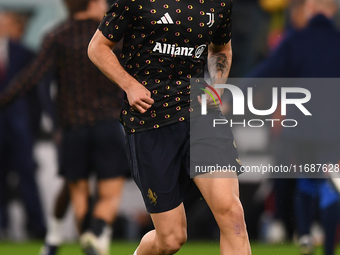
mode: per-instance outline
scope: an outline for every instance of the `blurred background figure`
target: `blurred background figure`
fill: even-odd
[[[340,52],[337,47],[340,43],[340,32],[336,29],[332,20],[338,9],[334,0],[310,0],[298,1],[294,4],[295,9],[292,13],[292,19],[296,29],[302,29],[289,34],[271,56],[251,74],[251,77],[288,78],[292,77],[303,78],[340,78]],[[328,164],[336,164],[340,157],[340,137],[336,128],[339,124],[340,119],[332,114],[333,109],[340,107],[335,102],[340,91],[328,91],[329,87],[323,87],[319,85],[315,88],[312,84],[307,88],[314,89],[312,94],[319,98],[327,98],[327,103],[321,103],[316,100],[310,107],[315,109],[312,124],[302,118],[299,122],[299,127],[289,130],[282,130],[282,134],[280,155],[285,155],[286,161],[300,165],[315,163]],[[313,241],[309,231],[317,213],[319,207],[320,217],[325,233],[325,255],[333,255],[336,238],[336,229],[339,218],[339,195],[327,179],[306,179],[300,178],[296,180],[295,203],[295,216],[301,254],[308,255],[313,254]],[[285,180],[279,180],[280,185],[277,189],[282,191]],[[333,123],[330,127],[325,127],[323,123]],[[291,111],[287,117],[294,116],[295,112]],[[291,188],[286,186],[286,190]]]
[[[34,136],[37,132],[37,123],[40,123],[40,106],[36,91],[34,91],[24,98],[19,100],[2,112],[0,112],[0,208],[0,233],[5,236],[7,231],[9,219],[7,209],[10,193],[8,179],[9,174],[13,170],[19,181],[17,188],[24,203],[27,216],[27,220],[26,224],[29,235],[34,238],[42,238],[46,231],[38,187],[36,182],[35,175],[36,164],[33,158],[33,150]],[[34,55],[30,50],[20,44],[20,39],[23,33],[27,19],[26,15],[2,11],[0,13],[0,92],[6,88],[10,80],[16,76],[22,69],[30,63]],[[34,107],[30,107],[33,99],[35,102]],[[11,175],[13,180],[13,173]]]
[[[111,226],[116,216],[124,182],[124,177],[129,171],[125,150],[123,130],[119,121],[123,94],[120,88],[107,79],[90,61],[87,56],[87,47],[92,36],[108,7],[105,0],[64,0],[71,17],[47,34],[42,45],[42,48],[34,62],[9,84],[0,96],[0,106],[7,105],[21,94],[28,91],[53,72],[58,86],[57,98],[58,118],[58,129],[60,129],[60,158],[59,173],[66,179],[69,189],[69,195],[64,185],[57,198],[54,213],[54,218],[50,224],[45,246],[41,254],[48,255],[56,254],[58,247],[61,243],[61,220],[65,214],[70,196],[75,213],[82,248],[86,254],[97,254],[104,255],[108,254],[111,236]],[[89,210],[88,199],[90,191],[89,178],[92,172],[96,173],[97,181],[98,199],[94,205],[91,220],[84,218]]]
[[[258,0],[238,0],[233,3],[233,26],[232,24],[233,32],[233,66],[231,69],[230,77],[242,77],[254,68],[258,62],[264,58],[267,48],[267,36],[270,25],[270,16],[261,7]]]
[[[290,2],[289,9],[289,13],[290,21],[289,28],[293,30],[299,30],[305,28],[308,24],[308,20],[306,16],[305,5],[305,1],[307,0],[291,0]]]
[[[273,179],[273,185],[272,196],[274,203],[272,206],[273,210],[266,215],[266,211],[262,216],[262,220],[268,218],[272,221],[268,228],[267,238],[270,240],[268,242],[279,243],[285,240],[293,241],[294,234],[296,227],[294,209],[296,186],[296,179]],[[305,0],[291,0],[288,5],[286,15],[288,19],[280,21],[285,28],[279,26],[271,32],[276,35],[275,43],[271,43],[273,37],[269,34],[269,43],[271,51],[274,51],[286,37],[306,27],[308,20],[306,17],[305,8]],[[271,142],[276,165],[287,165],[292,163],[293,157],[290,152],[290,145],[282,136],[282,126],[276,125],[270,131]],[[272,75],[269,70],[269,66],[268,62],[265,62],[248,75],[255,78],[272,77]],[[266,4],[266,9],[275,10],[273,5],[268,2],[262,1],[262,5]],[[275,119],[281,119],[279,108],[272,117]],[[281,6],[275,15],[281,15],[283,2],[281,0]]]

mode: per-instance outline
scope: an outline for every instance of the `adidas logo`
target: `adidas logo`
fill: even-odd
[[[165,16],[162,16],[160,20],[157,21],[157,24],[174,24],[174,23],[168,12],[163,15]]]

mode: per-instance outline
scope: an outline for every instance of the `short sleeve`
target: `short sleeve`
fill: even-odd
[[[134,0],[116,0],[104,17],[98,28],[103,34],[106,38],[112,41],[117,42],[124,36],[133,25],[134,18],[134,14],[133,9],[135,2]]]
[[[213,43],[217,45],[224,45],[228,43],[231,39],[232,35],[231,29],[231,25],[232,19],[231,20],[232,8],[232,2],[230,1],[229,7],[226,11],[225,14],[222,14],[225,19],[220,25],[217,29],[213,36],[212,40],[212,44]]]

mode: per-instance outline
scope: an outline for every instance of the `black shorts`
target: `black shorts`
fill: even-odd
[[[214,120],[218,123],[226,123],[225,118],[220,111],[211,111],[207,115],[191,118],[190,123],[190,173],[192,178],[206,173],[210,174],[215,173],[220,173],[218,176],[222,178],[234,178],[242,172],[240,172],[241,162],[239,159],[235,141],[229,124],[216,124],[214,128]],[[205,175],[209,177],[210,175]]]
[[[225,131],[215,133],[215,137],[217,141],[216,147],[212,147],[205,151],[205,145],[195,140],[200,139],[207,134],[210,142],[215,131],[210,123],[205,116],[200,116],[193,119],[169,125],[158,129],[145,131],[126,135],[127,152],[131,171],[134,179],[141,192],[148,212],[151,213],[158,213],[168,211],[175,208],[181,204],[193,183],[190,173],[190,164],[196,164],[197,157],[191,158],[190,151],[194,150],[195,154],[202,149],[205,158],[215,159],[217,155],[223,155],[223,162],[219,162],[226,165],[231,164],[239,166],[236,160],[237,156],[237,151],[234,145],[234,141],[229,125],[218,128]],[[195,131],[190,125],[195,122],[201,126]],[[211,119],[222,116],[217,112],[208,116]],[[208,131],[200,134],[200,129]],[[219,137],[223,133],[223,140]],[[222,152],[216,151],[222,148]]]
[[[118,120],[110,120],[106,121],[102,121],[92,126],[88,125],[75,129],[69,129],[63,130],[62,141],[59,150],[59,174],[69,181],[75,181],[83,179],[88,179],[92,173],[96,174],[97,179],[108,179],[128,175],[129,171],[124,139],[124,132],[122,127]]]

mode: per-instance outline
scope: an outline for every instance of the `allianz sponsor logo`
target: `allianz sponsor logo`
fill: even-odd
[[[195,49],[194,47],[186,47],[176,46],[176,44],[172,44],[162,43],[156,42],[156,44],[153,49],[153,52],[157,52],[161,54],[164,54],[178,56],[189,56],[187,57],[195,56],[195,58],[200,58],[200,57],[204,51],[207,45],[205,44],[200,45],[200,46]]]

